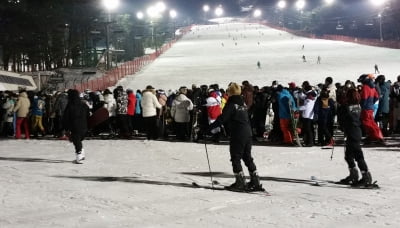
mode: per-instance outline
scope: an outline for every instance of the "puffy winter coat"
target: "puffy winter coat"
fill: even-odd
[[[174,118],[175,122],[182,123],[186,123],[190,121],[190,115],[189,111],[192,110],[193,110],[193,104],[191,100],[183,94],[180,94],[173,100],[171,110],[171,116]]]
[[[374,110],[374,105],[379,98],[379,96],[374,84],[372,81],[373,80],[366,80],[363,84],[360,96],[361,96],[361,106],[362,110]]]
[[[378,112],[387,113],[391,112],[390,111],[389,103],[390,87],[390,82],[383,82],[382,84],[378,83],[376,87],[377,90],[379,95],[379,105]]]
[[[108,110],[110,118],[111,117],[116,115],[116,102],[112,94],[105,94],[104,97],[104,108],[106,108]]]
[[[26,92],[21,92],[19,95],[18,100],[14,108],[14,112],[17,112],[17,117],[27,117],[29,112],[30,104],[30,100],[29,100]]]
[[[64,111],[68,103],[68,97],[66,93],[62,93],[57,96],[54,106],[54,111],[57,116],[62,116],[64,113]]]
[[[128,93],[128,97],[127,112],[128,115],[133,116],[135,114],[136,100],[136,96],[132,93]]]
[[[158,101],[157,97],[155,95],[152,90],[144,90],[142,97],[141,105],[142,109],[143,117],[149,117],[156,116],[157,114],[157,108],[161,110],[162,106]]]
[[[36,116],[42,116],[45,108],[45,101],[40,98],[36,97],[33,102],[32,114]]]
[[[141,109],[141,102],[142,96],[138,91],[136,94],[136,103],[135,114],[141,114],[142,110]]]
[[[209,123],[213,123],[218,117],[220,114],[221,116],[221,108],[220,103],[217,98],[218,95],[214,92],[212,92],[208,98],[206,100],[206,104],[208,116]]]
[[[72,134],[83,136],[86,134],[88,128],[87,123],[89,116],[89,109],[87,105],[81,101],[79,97],[79,93],[75,90],[71,91],[69,91],[68,100],[68,104],[64,112],[63,117],[63,125],[66,130],[71,131]]]
[[[239,95],[230,96],[221,114],[218,118],[217,122],[222,123],[230,131],[231,141],[242,141],[243,139],[247,139],[252,136],[252,132],[246,105],[245,104],[243,98]]]
[[[278,96],[279,114],[279,118],[284,119],[291,119],[291,115],[290,108],[294,109],[292,110],[297,110],[297,108],[293,97],[287,89],[283,89],[279,94]]]
[[[299,107],[299,111],[300,109],[302,112],[302,117],[308,119],[313,119],[314,117],[314,109],[316,93],[313,91],[308,91],[306,94],[306,98],[303,105]]]
[[[122,89],[117,89],[115,93],[117,107],[116,105],[116,114],[119,115],[125,115],[127,114],[127,110],[128,100],[127,93]]]

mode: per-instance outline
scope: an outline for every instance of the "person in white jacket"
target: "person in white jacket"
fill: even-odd
[[[163,106],[159,103],[157,98],[155,94],[155,89],[150,85],[146,87],[147,88],[143,91],[141,103],[142,111],[142,112],[147,138],[148,140],[152,139],[156,139],[158,138],[157,115],[157,109],[161,109],[162,107]]]
[[[171,115],[173,118],[175,122],[175,126],[176,134],[177,139],[180,140],[186,141],[189,137],[190,136],[189,131],[190,115],[190,111],[193,110],[193,104],[191,100],[186,96],[187,92],[187,88],[182,86],[179,90],[179,95],[173,100],[171,110]]]
[[[309,146],[309,147],[313,146],[314,142],[313,124],[314,114],[314,106],[316,99],[316,93],[309,84],[305,89],[306,93],[305,92],[306,98],[303,105],[299,107],[299,110],[302,111],[302,115],[303,127],[302,129],[303,135],[304,146]]]
[[[116,128],[115,130],[116,123],[115,125],[116,117],[116,110],[117,104],[116,106],[116,101],[112,93],[109,89],[106,89],[103,94],[104,100],[104,108],[106,108],[108,110],[109,114],[109,118],[107,121],[107,127],[111,134],[115,134]]]

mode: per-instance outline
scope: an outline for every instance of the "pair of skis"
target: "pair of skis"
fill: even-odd
[[[343,188],[360,189],[380,189],[380,187],[377,183],[377,181],[374,181],[373,183],[365,185],[353,185],[340,182],[339,181],[335,182],[336,181],[321,180],[314,177],[311,178],[311,179],[313,183],[310,185],[315,186],[321,187],[338,186],[343,186]]]
[[[207,185],[203,185],[199,184],[196,182],[192,182],[192,186],[197,188],[201,188],[210,190],[225,191],[229,191],[233,192],[242,193],[252,194],[264,196],[271,196],[271,194],[264,189],[255,191],[253,190],[249,190],[243,191],[235,190],[228,187],[230,186],[225,186],[214,180],[212,186]]]

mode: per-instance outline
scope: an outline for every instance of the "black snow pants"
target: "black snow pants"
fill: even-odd
[[[256,166],[251,155],[252,142],[252,138],[250,136],[249,138],[241,139],[231,139],[230,144],[230,153],[233,170],[234,173],[238,173],[242,171],[243,171],[241,164],[241,160],[243,160],[250,173],[251,173],[256,170]]]

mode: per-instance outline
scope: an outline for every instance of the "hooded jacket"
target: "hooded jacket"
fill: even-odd
[[[18,100],[14,108],[14,112],[18,113],[17,114],[17,117],[22,117],[24,118],[28,116],[30,105],[30,100],[29,100],[26,92],[21,92],[19,95]]]
[[[366,79],[363,83],[362,89],[361,92],[361,106],[362,110],[374,110],[374,105],[379,98],[378,92],[377,91],[375,87],[375,85],[371,79]]]
[[[230,96],[223,110],[221,115],[219,116],[217,121],[223,124],[230,131],[231,141],[246,139],[252,136],[252,132],[248,114],[247,108],[241,95],[234,95]]]
[[[159,103],[157,98],[153,92],[153,90],[144,90],[143,95],[142,93],[142,98],[141,102],[143,117],[149,117],[156,116],[157,114],[157,108],[160,109],[162,108],[162,105]]]
[[[108,110],[110,118],[111,117],[116,115],[116,102],[112,94],[105,94],[104,97],[104,108],[106,108]]]
[[[189,111],[194,109],[193,108],[193,104],[191,100],[183,94],[179,94],[173,101],[172,103],[171,112],[171,116],[174,118],[175,122],[182,123],[186,123],[190,121],[190,115]]]
[[[68,93],[68,104],[64,112],[63,119],[63,125],[65,129],[71,131],[72,134],[77,134],[83,136],[86,134],[88,128],[88,124],[87,124],[89,116],[89,108],[86,104],[81,101],[79,96],[79,92],[75,90],[70,90]]]
[[[128,99],[127,110],[127,114],[131,116],[135,115],[136,102],[136,98],[135,94],[131,93],[128,93]]]
[[[293,97],[287,89],[283,89],[279,94],[278,96],[279,114],[279,118],[284,119],[291,119],[291,109],[295,110],[293,111],[297,110],[295,102]]]

